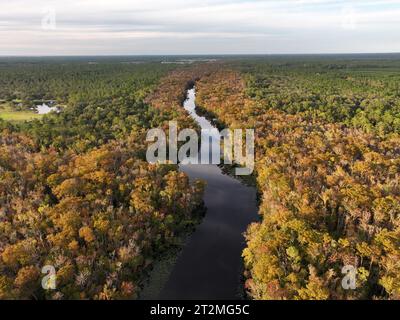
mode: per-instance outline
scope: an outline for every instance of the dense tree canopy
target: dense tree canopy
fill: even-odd
[[[189,124],[194,125],[181,110],[182,91],[189,79],[181,78],[182,89],[164,101],[170,107],[162,109],[154,102],[162,98],[162,93],[157,92],[148,97],[163,76],[160,86],[168,89],[169,78],[166,72],[172,69],[158,64],[128,65],[117,63],[96,65],[79,63],[73,64],[5,65],[6,72],[1,74],[2,90],[5,99],[50,99],[65,104],[60,113],[49,114],[42,120],[13,125],[0,120],[0,298],[53,299],[125,299],[137,297],[145,274],[160,255],[176,244],[180,234],[195,224],[200,216],[199,207],[202,203],[203,184],[198,181],[191,182],[175,165],[150,165],[145,158],[146,148],[145,139],[146,129],[164,126],[170,120],[183,119]],[[42,268],[47,265],[54,266],[56,271],[56,290],[42,290]]]
[[[15,124],[0,120],[0,298],[70,299],[75,298],[113,299],[137,297],[143,276],[160,254],[175,244],[180,233],[199,219],[196,210],[201,203],[203,183],[191,181],[173,165],[150,165],[145,160],[145,136],[147,129],[157,127],[167,128],[168,121],[177,120],[180,128],[198,128],[181,107],[188,87],[196,81],[198,110],[214,120],[219,127],[256,128],[256,165],[254,177],[261,196],[260,207],[261,222],[250,225],[246,233],[247,246],[243,253],[247,293],[255,299],[400,299],[400,115],[399,64],[397,60],[323,59],[309,57],[299,61],[287,58],[255,58],[244,60],[233,59],[225,63],[205,63],[186,66],[166,65],[158,62],[109,60],[81,61],[2,60],[0,64],[0,100],[18,109],[26,109],[40,101],[54,100],[61,108],[61,112],[48,114],[41,120]],[[41,288],[42,268],[45,264],[56,267],[57,290],[47,292]],[[357,290],[344,290],[341,285],[342,267],[350,264],[357,268]]]
[[[333,299],[400,298],[400,224],[400,154],[398,128],[388,123],[396,123],[399,119],[396,109],[387,107],[389,116],[388,121],[381,118],[371,126],[360,126],[356,119],[359,111],[349,112],[353,107],[345,105],[352,95],[369,96],[368,105],[377,107],[383,97],[393,100],[393,105],[400,103],[395,91],[396,83],[383,90],[374,89],[377,82],[390,78],[390,74],[379,77],[379,73],[361,80],[357,72],[353,75],[355,83],[363,81],[363,89],[358,89],[347,83],[347,79],[337,79],[337,71],[329,72],[330,65],[325,67],[325,75],[310,76],[311,71],[299,75],[295,65],[290,68],[255,64],[242,75],[236,71],[218,70],[207,77],[202,78],[197,85],[198,101],[202,109],[218,118],[219,124],[234,127],[254,127],[256,131],[256,180],[261,197],[260,212],[263,222],[251,224],[247,232],[247,247],[243,253],[246,269],[246,288],[253,299]],[[357,290],[346,291],[341,287],[342,267],[350,264],[357,268]],[[308,95],[317,89],[319,97],[313,108],[309,103]],[[336,91],[336,102],[329,104],[331,93]],[[314,69],[308,65],[307,70],[320,71],[320,67]],[[344,95],[343,86],[348,88],[348,96]],[[243,70],[243,64],[231,66]],[[329,84],[323,81],[318,78],[329,79]],[[305,84],[304,77],[310,77]],[[360,107],[368,100],[362,100]],[[364,112],[377,112],[372,109]]]

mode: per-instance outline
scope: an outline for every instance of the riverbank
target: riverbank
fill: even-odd
[[[244,233],[250,223],[258,219],[256,189],[245,185],[238,180],[227,175],[216,165],[180,165],[180,170],[188,174],[191,180],[198,179],[206,181],[206,187],[204,197],[204,202],[208,212],[200,224],[189,238],[182,251],[178,257],[168,280],[158,296],[159,299],[241,299],[243,295],[241,274],[243,269],[243,264],[241,256],[245,245]],[[184,103],[184,107],[195,121],[204,129],[216,128],[204,117],[200,117],[196,112],[195,99],[195,89],[188,90],[188,98]]]
[[[177,236],[176,243],[159,257],[159,259],[153,263],[152,269],[144,278],[139,296],[140,300],[157,300],[161,291],[167,282],[180,254],[185,246],[190,236],[194,231],[196,227],[200,224],[206,213],[206,209],[203,204],[197,208],[193,214],[194,218],[192,224],[187,227],[181,234]]]

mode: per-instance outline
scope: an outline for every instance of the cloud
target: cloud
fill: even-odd
[[[259,0],[248,1],[240,0],[155,0],[151,1],[133,0],[72,0],[63,2],[47,0],[0,0],[2,10],[0,14],[0,55],[19,54],[29,55],[74,54],[146,54],[163,53],[167,54],[204,53],[282,53],[400,51],[400,43],[397,39],[400,29],[400,1],[388,0]],[[43,17],[54,9],[56,28],[42,28]]]

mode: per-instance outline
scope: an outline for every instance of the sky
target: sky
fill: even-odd
[[[203,0],[56,0],[0,0],[0,55],[146,55],[189,54],[285,54],[308,53],[357,53],[400,52],[400,0]]]

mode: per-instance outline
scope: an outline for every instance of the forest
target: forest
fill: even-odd
[[[192,182],[173,165],[151,165],[145,160],[146,146],[144,142],[147,128],[162,126],[170,120],[187,118],[180,107],[187,79],[180,78],[181,89],[166,97],[171,80],[168,75],[173,67],[151,62],[140,64],[127,64],[116,61],[93,64],[83,61],[62,61],[55,62],[6,62],[0,66],[1,98],[10,103],[16,101],[53,100],[64,105],[60,113],[51,113],[38,120],[15,123],[0,121],[0,299],[132,299],[138,297],[142,281],[156,259],[176,244],[180,234],[196,224],[201,215],[203,184],[200,180]],[[41,269],[48,264],[56,268],[57,290],[43,290]],[[169,101],[169,108],[161,108],[157,101]],[[150,94],[158,84],[167,90]]]
[[[231,57],[222,57],[217,61],[185,65],[111,58],[4,59],[0,60],[0,102],[19,111],[27,111],[38,102],[54,101],[62,110],[30,121],[0,121],[0,299],[134,299],[139,297],[142,281],[159,256],[175,246],[181,233],[196,226],[199,221],[205,184],[201,181],[192,181],[174,165],[152,165],[146,162],[145,134],[150,127],[166,128],[169,120],[177,120],[180,128],[199,128],[182,107],[187,89],[195,84],[199,110],[221,127],[255,129],[256,165],[251,179],[258,191],[260,221],[250,224],[245,234],[246,247],[243,252],[245,287],[248,298],[257,300],[400,299],[400,60],[395,56],[385,56]],[[41,268],[46,265],[54,265],[57,271],[58,290],[43,291]],[[349,265],[357,268],[357,289],[345,290],[341,284],[343,267]]]
[[[243,253],[246,280],[245,287],[251,299],[317,299],[400,299],[400,172],[399,123],[400,119],[399,72],[399,60],[377,61],[330,60],[326,61],[283,61],[279,59],[265,61],[259,60],[234,62],[202,79],[197,84],[199,105],[218,118],[220,124],[231,127],[256,128],[256,172],[254,176],[260,196],[260,213],[262,221],[249,226],[246,234],[247,246]],[[357,269],[357,289],[345,291],[341,284],[343,266],[352,265]]]

